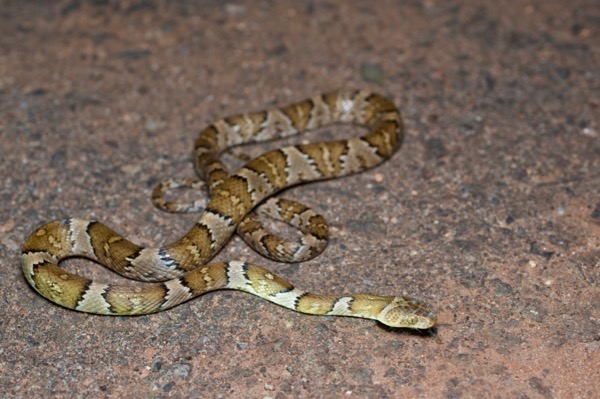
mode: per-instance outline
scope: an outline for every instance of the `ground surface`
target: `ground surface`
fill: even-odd
[[[2,1],[0,9],[0,293],[0,390],[8,397],[64,397],[441,398],[591,398],[600,396],[600,4],[596,0],[552,1],[302,1],[73,1]],[[109,318],[76,313],[51,304],[28,288],[19,266],[19,245],[33,229],[45,221],[72,216],[100,219],[135,241],[147,245],[171,242],[188,229],[196,216],[165,214],[153,208],[148,197],[155,183],[169,176],[193,176],[189,152],[197,132],[209,122],[226,115],[280,105],[338,87],[359,87],[384,93],[403,110],[408,134],[401,152],[378,169],[357,176],[301,187],[286,193],[321,211],[330,222],[333,237],[324,255],[301,265],[279,265],[261,258],[234,238],[217,259],[243,259],[267,265],[299,286],[318,292],[365,292],[412,295],[428,302],[439,314],[439,325],[429,332],[393,331],[366,320],[303,316],[239,292],[214,292],[165,313],[135,318]],[[69,269],[110,281],[116,280],[99,266],[79,260],[67,262]],[[256,148],[234,150],[228,158],[236,162],[258,152]],[[327,137],[343,135],[344,127],[321,131]]]

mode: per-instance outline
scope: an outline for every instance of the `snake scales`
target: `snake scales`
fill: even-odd
[[[196,170],[208,184],[211,198],[191,230],[175,242],[158,248],[142,247],[129,241],[100,222],[73,218],[48,223],[34,230],[23,244],[21,262],[25,278],[37,292],[55,303],[74,310],[105,315],[138,315],[161,311],[213,290],[232,289],[244,291],[298,312],[320,315],[352,316],[377,320],[389,326],[423,329],[432,327],[438,318],[423,302],[401,296],[379,296],[367,294],[334,296],[313,294],[300,289],[260,266],[239,261],[207,263],[223,246],[237,229],[246,239],[255,241],[259,251],[273,258],[288,261],[306,260],[323,250],[328,235],[325,221],[313,211],[294,202],[269,197],[286,188],[297,184],[343,176],[375,167],[392,156],[400,147],[403,137],[402,118],[395,105],[380,95],[361,91],[343,90],[317,96],[283,108],[234,116],[217,121],[201,132],[194,145],[194,163]],[[297,145],[274,150],[250,161],[231,176],[217,157],[227,147],[288,136],[334,123],[352,123],[365,126],[369,132],[363,136],[345,140]],[[73,256],[86,257],[106,266],[125,277],[153,283],[132,286],[100,283],[68,272],[58,266],[60,260]],[[288,243],[267,232],[250,212],[260,203],[264,213],[299,227],[306,234],[298,243]],[[161,199],[160,187],[154,194],[155,203],[166,209],[177,207]]]

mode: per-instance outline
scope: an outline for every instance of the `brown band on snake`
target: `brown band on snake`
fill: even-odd
[[[142,247],[132,243],[100,222],[72,218],[51,222],[38,228],[27,238],[22,248],[22,266],[26,279],[34,289],[49,300],[68,308],[90,313],[121,315],[145,314],[165,310],[209,291],[221,289],[234,289],[248,292],[293,310],[309,314],[350,316],[374,319],[393,327],[430,328],[437,319],[424,303],[401,296],[386,297],[366,294],[334,296],[317,295],[305,292],[260,266],[237,261],[206,264],[224,245],[236,229],[253,238],[267,255],[276,258],[311,252],[311,244],[327,241],[326,222],[313,211],[299,204],[279,199],[266,200],[272,195],[292,185],[353,174],[378,165],[393,155],[401,145],[403,134],[402,119],[394,104],[378,94],[345,90],[317,96],[283,108],[225,118],[212,124],[201,133],[194,146],[194,162],[197,173],[208,181],[211,198],[198,220],[188,233],[173,243],[157,248]],[[231,146],[284,137],[334,123],[353,123],[369,128],[367,135],[351,139],[286,147],[269,152],[251,161],[231,176],[219,159],[219,153]],[[63,259],[72,256],[86,257],[103,264],[125,277],[156,283],[132,286],[104,284],[66,272],[57,265]],[[247,215],[264,201],[262,212],[305,230],[309,242],[287,249]]]

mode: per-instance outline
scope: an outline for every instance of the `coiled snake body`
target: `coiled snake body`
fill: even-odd
[[[269,197],[285,188],[302,183],[348,175],[379,165],[399,149],[403,136],[402,118],[393,103],[379,95],[362,91],[344,90],[318,96],[283,108],[234,116],[217,121],[201,132],[194,146],[195,169],[208,183],[211,199],[190,231],[177,241],[158,248],[141,247],[129,241],[100,222],[73,218],[48,223],[33,231],[23,244],[21,262],[25,278],[37,292],[55,303],[74,310],[105,315],[140,315],[165,310],[209,291],[227,289],[245,291],[295,311],[311,314],[349,316],[374,319],[392,327],[431,328],[437,318],[424,303],[403,296],[379,296],[366,294],[334,296],[308,293],[259,266],[243,262],[207,263],[222,247],[236,230],[248,241],[255,241],[258,251],[275,259],[293,261],[308,259],[323,250],[328,235],[325,221],[313,211],[294,202]],[[346,140],[290,146],[269,152],[249,162],[231,176],[217,157],[223,150],[231,146],[283,137],[334,123],[353,123],[368,127],[368,134]],[[153,283],[134,286],[105,284],[70,273],[57,266],[61,260],[73,256],[87,257],[129,278]],[[260,203],[264,213],[299,227],[306,235],[297,243],[285,242],[269,233],[250,212]],[[160,199],[160,188],[155,194],[155,202],[163,208],[175,207]]]

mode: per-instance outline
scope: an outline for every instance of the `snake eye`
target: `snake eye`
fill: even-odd
[[[406,323],[411,326],[417,324],[418,320],[418,317],[414,315],[410,315],[406,317]]]

